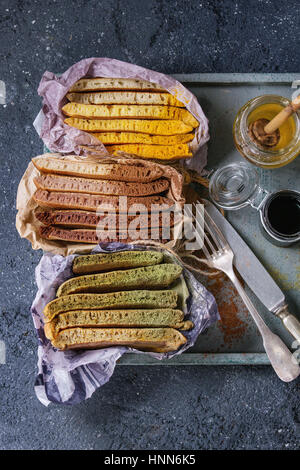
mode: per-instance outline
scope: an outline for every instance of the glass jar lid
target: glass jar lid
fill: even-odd
[[[252,198],[259,188],[258,184],[259,180],[258,174],[254,167],[250,166],[242,162],[227,165],[213,172],[210,178],[209,190],[210,196],[213,202],[220,207],[227,210],[237,210],[251,203]]]

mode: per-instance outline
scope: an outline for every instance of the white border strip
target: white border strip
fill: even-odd
[[[5,342],[2,340],[0,340],[0,365],[2,364],[6,364],[6,349]]]
[[[6,103],[6,86],[4,81],[0,80],[0,105],[5,105]]]

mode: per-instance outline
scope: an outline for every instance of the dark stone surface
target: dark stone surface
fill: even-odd
[[[42,253],[32,251],[28,242],[20,239],[15,229],[15,199],[18,183],[31,157],[42,152],[42,144],[31,125],[40,107],[40,100],[36,91],[42,73],[46,70],[57,72],[64,70],[83,57],[104,56],[117,58],[168,73],[191,72],[295,72],[300,70],[299,43],[299,4],[297,0],[281,1],[161,1],[64,1],[0,0],[0,78],[7,84],[7,106],[0,106],[1,212],[1,297],[0,338],[6,342],[8,362],[0,367],[0,449],[19,449],[202,449],[212,448],[231,449],[296,449],[299,445],[300,424],[299,383],[285,384],[280,382],[269,367],[118,367],[110,381],[87,402],[71,408],[60,406],[43,407],[36,398],[33,389],[37,357],[37,345],[29,310],[35,294],[34,269]]]

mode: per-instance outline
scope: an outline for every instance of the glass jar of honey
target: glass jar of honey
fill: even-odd
[[[270,121],[284,108],[290,104],[290,100],[286,98],[276,95],[264,95],[252,99],[245,104],[238,112],[233,125],[233,134],[236,147],[243,157],[255,165],[265,168],[277,168],[287,164],[297,157],[300,152],[300,114],[296,112],[288,118],[286,122],[279,128],[280,137],[276,145],[272,147],[265,147],[251,139],[249,132],[249,125],[259,119],[266,119]]]

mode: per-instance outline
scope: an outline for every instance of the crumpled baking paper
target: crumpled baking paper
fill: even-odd
[[[72,261],[76,255],[71,255],[66,257],[45,253],[35,271],[38,292],[31,308],[32,317],[38,338],[38,373],[35,383],[35,391],[38,399],[47,407],[51,402],[69,405],[76,404],[90,397],[96,390],[107,382],[113,373],[117,361],[124,353],[131,352],[142,354],[148,354],[159,360],[171,358],[183,352],[193,346],[199,334],[220,318],[214,297],[205,288],[188,270],[184,269],[178,294],[181,301],[181,307],[189,319],[193,321],[195,326],[192,330],[183,332],[188,342],[175,352],[161,353],[146,353],[126,347],[113,347],[95,350],[61,351],[54,348],[45,336],[43,326],[43,310],[46,304],[55,298],[57,288],[63,282],[72,276]],[[99,244],[93,252],[108,252],[126,250],[135,250],[156,249],[152,247],[138,246],[117,243]],[[165,258],[171,262],[177,262],[170,254],[164,251]]]
[[[64,154],[85,154],[88,150],[80,146],[88,147],[104,156],[108,155],[106,148],[100,141],[88,133],[64,124],[64,118],[61,108],[68,102],[66,95],[73,84],[83,77],[133,78],[149,81],[159,85],[180,100],[199,122],[199,126],[192,141],[189,145],[194,155],[193,158],[183,159],[183,164],[187,167],[201,173],[206,164],[207,158],[207,149],[205,144],[209,140],[208,121],[196,97],[179,82],[170,76],[129,63],[109,58],[87,58],[76,63],[60,76],[48,71],[44,73],[38,88],[38,93],[43,99],[42,109],[35,120],[34,127],[46,146],[52,151]]]

